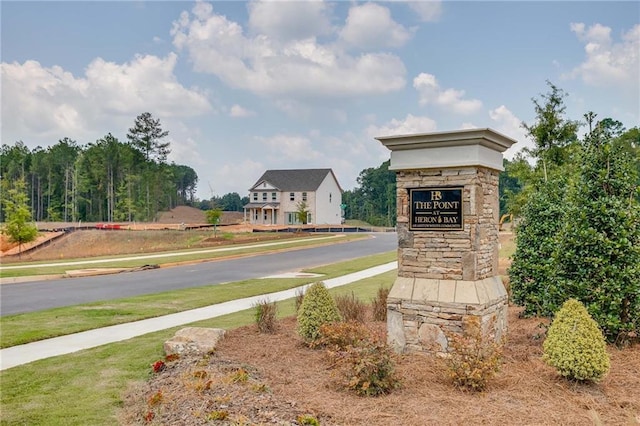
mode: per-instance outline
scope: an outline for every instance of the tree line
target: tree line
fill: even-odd
[[[160,120],[145,112],[138,116],[127,134],[127,140],[121,141],[110,133],[94,142],[82,146],[72,139],[64,138],[46,149],[39,146],[31,150],[20,140],[13,145],[3,144],[0,150],[0,182],[2,193],[8,195],[18,182],[23,182],[23,190],[28,198],[28,206],[34,221],[152,221],[158,212],[195,201],[195,191],[198,180],[196,172],[189,166],[166,162],[171,146],[165,139],[169,134],[161,128]],[[0,198],[0,222],[6,220],[7,197]]]

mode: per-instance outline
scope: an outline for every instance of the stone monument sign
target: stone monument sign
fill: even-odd
[[[375,138],[391,151],[390,169],[396,171],[397,191],[398,273],[388,298],[387,307],[388,342],[398,352],[418,351],[435,352],[448,352],[447,332],[460,333],[466,316],[474,316],[480,319],[484,334],[494,336],[498,339],[507,331],[507,294],[498,272],[498,224],[499,218],[498,173],[502,170],[503,154],[516,141],[490,129],[472,129],[449,132],[382,137]]]

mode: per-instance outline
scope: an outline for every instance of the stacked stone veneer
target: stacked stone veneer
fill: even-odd
[[[498,170],[477,166],[453,168],[402,170],[397,170],[397,222],[399,246],[398,251],[398,277],[388,297],[388,342],[399,352],[415,351],[448,352],[447,332],[460,333],[466,317],[475,316],[481,320],[484,334],[499,339],[506,332],[507,294],[498,273]],[[435,187],[440,186],[463,186],[463,219],[464,229],[459,231],[410,231],[409,226],[409,189]]]

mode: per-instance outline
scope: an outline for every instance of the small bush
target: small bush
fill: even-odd
[[[228,375],[228,381],[232,383],[244,383],[248,381],[249,379],[249,373],[246,369],[242,368],[239,368],[234,371]]]
[[[361,342],[356,346],[349,346],[343,351],[335,354],[336,364],[341,370],[345,379],[343,384],[348,389],[353,391],[362,396],[375,396],[387,394],[399,386],[399,381],[395,373],[395,366],[394,355],[390,347],[383,343],[366,340]]]
[[[337,295],[335,298],[336,304],[344,321],[351,321],[364,323],[366,314],[366,305],[356,297],[352,291],[350,294]]]
[[[319,329],[321,325],[342,320],[340,314],[334,300],[322,282],[317,282],[310,286],[305,295],[297,315],[297,329],[298,333],[307,343],[311,343],[319,338]]]
[[[255,314],[255,318],[258,329],[261,333],[275,333],[277,326],[277,305],[275,302],[271,302],[267,299],[258,302],[255,306],[256,310]]]
[[[313,416],[309,415],[299,415],[297,418],[297,423],[301,425],[318,426],[320,426],[320,422]]]
[[[387,300],[390,289],[385,287],[379,287],[376,297],[372,299],[373,317],[373,321],[381,321],[385,322],[387,319]]]
[[[485,389],[488,382],[499,371],[502,355],[503,344],[495,342],[492,337],[484,338],[479,317],[467,317],[464,321],[462,335],[451,333],[447,335],[449,343],[450,353],[446,361],[448,375],[453,382],[455,386],[466,390],[481,391]]]
[[[357,346],[370,339],[370,333],[361,323],[355,322],[337,322],[324,324],[319,328],[319,338],[311,345],[316,347],[318,346],[327,348],[330,350],[345,350],[350,346]]]
[[[222,421],[227,419],[229,414],[228,411],[224,410],[216,410],[211,412],[210,412],[207,417],[209,421]]]
[[[583,304],[574,299],[568,299],[558,312],[548,331],[546,340],[543,344],[543,360],[548,364],[556,368],[561,375],[569,378],[584,381],[598,381],[606,375],[610,367],[610,363],[603,334],[597,324],[589,314]]]

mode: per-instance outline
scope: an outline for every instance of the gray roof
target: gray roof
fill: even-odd
[[[268,183],[281,191],[316,191],[329,173],[338,183],[334,175],[332,169],[289,169],[287,170],[267,170],[250,189],[251,191],[264,181]]]

